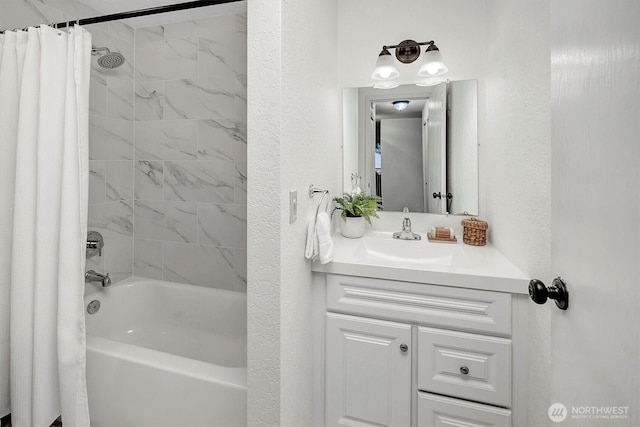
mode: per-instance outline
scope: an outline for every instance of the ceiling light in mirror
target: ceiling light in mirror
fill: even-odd
[[[398,111],[403,111],[407,109],[409,105],[410,100],[398,100],[392,102],[394,108]]]

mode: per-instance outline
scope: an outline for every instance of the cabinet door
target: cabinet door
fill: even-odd
[[[326,338],[326,426],[410,426],[411,420],[411,325],[331,313],[327,313]]]

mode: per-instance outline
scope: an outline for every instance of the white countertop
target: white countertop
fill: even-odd
[[[458,243],[438,243],[428,241],[425,233],[421,233],[422,241],[404,241],[393,239],[391,232],[369,230],[362,239],[347,239],[338,232],[332,235],[334,246],[334,257],[332,262],[323,265],[316,261],[312,265],[312,271],[318,272],[376,278],[504,292],[516,294],[527,294],[529,279],[497,250],[489,244],[479,247],[463,244],[461,235],[457,235]]]

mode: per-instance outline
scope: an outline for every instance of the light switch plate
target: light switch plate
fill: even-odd
[[[290,190],[290,198],[289,200],[290,204],[289,208],[290,212],[290,216],[289,220],[290,224],[294,223],[296,221],[297,217],[297,190]]]

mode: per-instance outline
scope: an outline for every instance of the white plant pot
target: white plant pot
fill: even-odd
[[[345,219],[340,221],[340,227],[341,233],[344,237],[351,238],[359,238],[363,236],[365,232],[365,219],[362,217],[346,217]]]

